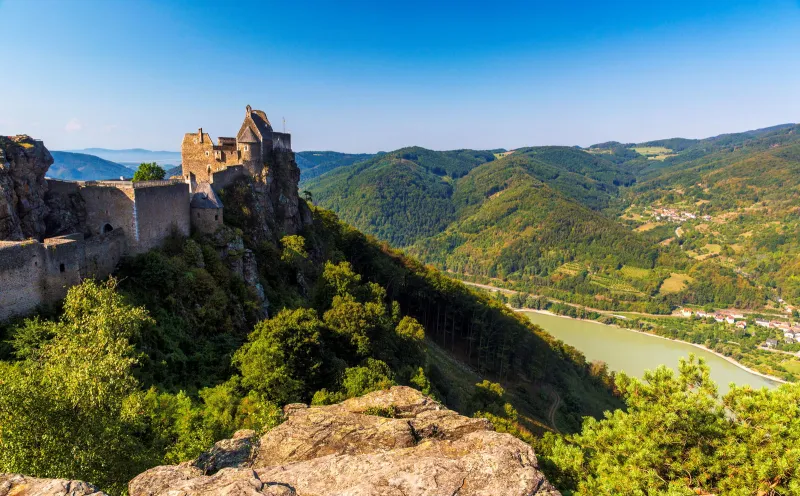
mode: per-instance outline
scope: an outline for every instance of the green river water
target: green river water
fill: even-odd
[[[679,358],[686,357],[691,353],[706,360],[711,369],[711,377],[718,384],[720,393],[725,394],[728,390],[728,384],[732,382],[738,385],[749,385],[754,388],[767,387],[777,387],[777,383],[749,372],[711,353],[684,343],[651,336],[645,334],[595,322],[578,320],[534,312],[526,312],[526,316],[534,323],[539,325],[552,335],[579,350],[590,360],[601,360],[607,363],[610,369],[641,377],[645,370],[651,370],[662,364],[677,370]]]

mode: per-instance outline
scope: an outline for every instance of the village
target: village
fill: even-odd
[[[668,221],[681,223],[684,222],[697,219],[697,215],[693,213],[685,211],[680,211],[670,208],[656,208],[652,210],[656,221]],[[705,221],[711,221],[712,217],[709,215],[703,215],[702,218]]]
[[[746,330],[748,326],[748,320],[752,321],[754,326],[756,326],[767,329],[774,329],[783,333],[783,343],[788,344],[792,344],[800,342],[800,322],[793,322],[774,320],[768,320],[761,318],[751,319],[743,313],[735,310],[722,310],[711,312],[686,308],[681,308],[678,312],[680,316],[689,318],[694,317],[704,319],[709,319],[713,318],[715,322],[731,325],[738,329]],[[767,348],[775,348],[781,343],[777,338],[769,338],[764,342],[763,346]]]

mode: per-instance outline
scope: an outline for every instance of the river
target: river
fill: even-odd
[[[622,371],[641,378],[645,370],[651,370],[662,364],[677,370],[679,358],[686,357],[691,353],[703,358],[710,367],[712,379],[718,384],[720,394],[725,394],[729,389],[728,385],[732,382],[738,385],[749,385],[754,388],[767,387],[776,387],[778,383],[751,373],[709,352],[682,342],[664,339],[625,329],[596,322],[572,319],[535,312],[525,312],[526,316],[534,323],[539,325],[552,335],[579,350],[590,360],[601,360],[607,363],[610,369],[616,371]]]

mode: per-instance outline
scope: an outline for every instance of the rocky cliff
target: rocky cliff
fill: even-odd
[[[28,238],[44,238],[46,228],[44,219],[47,213],[45,198],[47,190],[45,174],[53,162],[53,158],[41,141],[36,141],[24,134],[10,137],[0,136],[0,240],[20,240]]]
[[[285,408],[286,422],[259,438],[251,431],[239,431],[233,439],[222,441],[196,460],[175,466],[156,467],[136,477],[129,485],[130,496],[225,494],[276,495],[403,495],[559,495],[539,471],[536,457],[530,446],[510,435],[494,432],[489,421],[461,416],[408,387],[396,387],[330,406],[289,405]]]

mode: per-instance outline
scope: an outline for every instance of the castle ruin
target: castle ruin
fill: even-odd
[[[46,178],[45,173],[54,160],[42,143],[27,136],[0,137],[0,320],[30,312],[38,306],[62,300],[69,287],[88,277],[103,278],[113,273],[122,258],[157,248],[173,233],[188,237],[192,231],[213,234],[223,225],[223,204],[218,193],[242,178],[248,178],[259,204],[262,239],[274,239],[277,234],[296,232],[309,217],[300,215],[297,187],[299,176],[289,134],[274,132],[265,113],[247,105],[243,124],[235,138],[222,137],[215,146],[206,132],[186,133],[182,143],[182,177],[159,181],[63,181]]]

